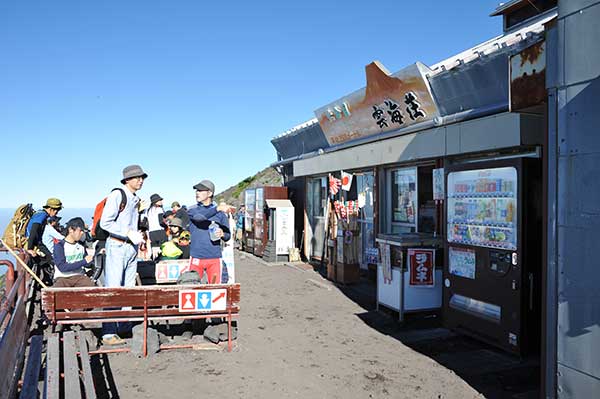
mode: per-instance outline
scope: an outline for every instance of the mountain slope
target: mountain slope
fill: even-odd
[[[243,201],[243,194],[245,189],[263,186],[282,186],[282,181],[281,177],[274,168],[268,167],[253,175],[248,177],[237,184],[216,195],[217,202],[224,201],[233,206],[238,207]]]

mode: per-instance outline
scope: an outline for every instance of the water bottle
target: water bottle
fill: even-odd
[[[216,234],[217,234],[217,230],[219,229],[219,225],[214,221],[212,221],[208,228],[211,241],[218,241],[219,239]]]

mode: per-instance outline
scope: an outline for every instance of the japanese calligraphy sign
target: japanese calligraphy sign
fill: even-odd
[[[334,145],[364,137],[400,129],[439,116],[439,112],[432,96],[428,82],[424,75],[428,71],[427,67],[419,63],[414,64],[392,75],[378,62],[376,61],[366,66],[367,86],[349,95],[316,110],[315,114],[330,145]]]
[[[407,252],[410,276],[409,285],[413,286],[430,287],[434,287],[435,265],[435,249],[408,249]]]

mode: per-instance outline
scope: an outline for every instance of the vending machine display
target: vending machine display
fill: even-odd
[[[264,233],[264,188],[255,188],[255,199],[254,222],[254,255],[262,256],[264,249],[264,243],[263,239]]]
[[[517,236],[517,170],[513,167],[457,172],[453,172],[448,175],[448,241],[458,243],[503,249],[516,250]]]
[[[245,205],[244,236],[244,247],[247,252],[253,252],[254,244],[254,223],[255,213],[256,193],[256,189],[247,189],[245,192]]]
[[[541,171],[539,160],[515,158],[510,160],[457,164],[446,167],[446,254],[447,264],[444,270],[444,318],[446,326],[459,330],[516,354],[528,352],[539,343],[540,297],[541,243],[541,210],[540,191]]]

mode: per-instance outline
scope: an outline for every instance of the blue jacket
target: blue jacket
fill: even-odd
[[[32,249],[39,245],[43,243],[42,239],[49,215],[44,209],[35,213],[31,218],[26,228],[26,234],[28,238],[27,249]]]
[[[220,239],[226,242],[229,240],[231,235],[227,216],[222,212],[217,211],[216,205],[212,204],[208,206],[199,203],[199,204],[190,207],[187,212],[190,219],[190,231],[191,235],[190,250],[190,256],[194,258],[207,259],[221,258],[222,254],[221,249],[221,244],[219,241],[215,242],[211,241],[208,228],[212,221],[215,221],[223,231],[225,235]]]

